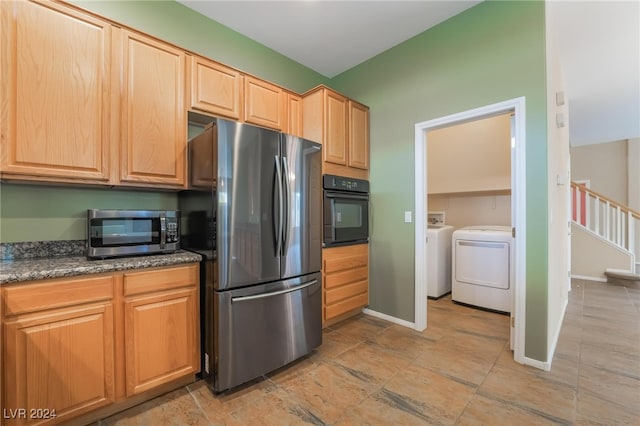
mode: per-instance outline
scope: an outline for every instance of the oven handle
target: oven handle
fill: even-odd
[[[339,198],[348,199],[365,200],[369,201],[369,195],[367,194],[362,194],[346,193],[342,192],[326,191],[326,189],[324,194],[325,198]]]
[[[247,296],[231,297],[231,303],[241,302],[254,300],[266,298],[270,297],[284,294],[296,291],[309,287],[319,282],[315,279],[306,283],[295,287],[273,292]]]
[[[160,248],[165,248],[166,240],[166,218],[164,213],[161,213],[160,216],[160,245],[159,243]]]

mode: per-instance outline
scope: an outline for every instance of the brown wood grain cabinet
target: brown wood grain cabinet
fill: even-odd
[[[25,408],[27,415],[1,419],[6,425],[63,424],[77,418],[88,419],[98,410],[104,417],[143,400],[155,389],[171,390],[172,383],[185,379],[192,381],[199,369],[199,342],[198,263],[160,268],[47,280],[1,287],[3,328],[2,407],[8,409]],[[30,418],[31,409],[55,410],[55,418]]]
[[[190,105],[192,109],[240,121],[242,117],[243,94],[244,84],[243,75],[238,71],[215,62],[198,56],[192,56],[189,62],[190,68]]]
[[[185,97],[186,53],[181,50],[152,38],[129,30],[123,30],[115,36],[120,38],[122,51],[121,58],[122,82],[120,107],[121,111],[120,150],[120,182],[142,186],[150,185],[183,188],[186,182],[186,134],[187,112]]]
[[[329,88],[324,86],[319,86],[302,95],[303,101],[303,137],[319,142],[323,145],[323,173],[363,179],[368,179],[369,159],[369,130],[368,107],[353,101]]]
[[[111,102],[110,95],[113,85],[111,24],[54,2],[1,1],[0,5],[1,49],[0,57],[1,147],[0,173],[3,178],[46,181],[104,183],[110,179]]]
[[[323,261],[323,324],[327,325],[357,313],[364,307],[368,305],[369,290],[369,265],[368,244],[357,245],[329,248],[325,248],[322,253]]]
[[[200,369],[199,338],[199,325],[198,316],[194,314],[198,309],[198,268],[194,265],[165,270],[147,271],[124,274],[125,314],[126,379],[126,388],[127,396],[131,396],[186,375],[197,373]]]
[[[301,96],[288,91],[286,94],[286,125],[284,128],[284,132],[296,136],[303,137],[302,128],[303,113]]]
[[[115,382],[113,276],[66,279],[2,288],[4,303],[4,356],[3,379],[5,400],[3,406],[9,409],[25,408],[26,414],[6,421],[6,424],[18,424],[61,423],[85,413],[115,402]],[[54,418],[33,419],[32,410],[53,410]]]
[[[348,163],[348,167],[365,170],[369,170],[369,108],[352,100],[349,100],[348,104],[349,118],[349,137],[348,144],[349,148]]]
[[[249,76],[244,76],[244,120],[245,122],[282,131],[285,120],[284,116],[286,96],[282,88],[268,82]]]

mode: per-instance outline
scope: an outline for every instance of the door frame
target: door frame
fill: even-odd
[[[514,113],[515,137],[511,139],[512,158],[512,180],[511,199],[512,217],[516,218],[512,226],[516,231],[515,245],[514,300],[515,308],[513,342],[515,360],[520,363],[524,363],[526,287],[526,122],[525,97],[517,98],[422,122],[415,124],[415,284],[415,298],[414,329],[421,331],[427,328],[427,263],[421,260],[426,258],[427,246],[427,132],[434,129],[476,120],[510,112]]]

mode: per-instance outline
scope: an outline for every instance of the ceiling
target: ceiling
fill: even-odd
[[[390,48],[475,5],[481,1],[423,0],[404,1],[328,0],[253,1],[223,1],[179,0],[183,4],[224,25],[330,78],[335,76]],[[624,139],[640,137],[640,2],[636,0],[618,1],[554,1],[548,2],[549,18],[557,30],[556,43],[564,76],[566,97],[570,109],[569,122],[571,145],[578,145],[608,142]]]

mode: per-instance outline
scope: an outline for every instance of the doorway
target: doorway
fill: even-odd
[[[431,130],[486,118],[505,113],[512,113],[511,164],[511,198],[512,226],[515,230],[514,281],[514,308],[512,314],[511,331],[515,360],[520,363],[524,363],[524,342],[526,271],[526,203],[525,144],[526,140],[525,125],[525,98],[521,97],[503,102],[427,121],[415,124],[415,274],[415,309],[414,328],[421,331],[427,328],[427,262],[417,261],[426,258],[427,248],[427,214],[428,210],[427,191],[427,134]]]

